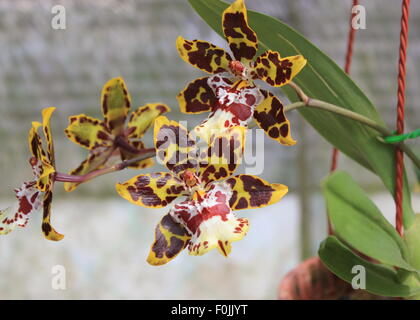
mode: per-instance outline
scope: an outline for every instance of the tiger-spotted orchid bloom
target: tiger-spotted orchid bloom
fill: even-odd
[[[32,156],[29,161],[34,175],[34,180],[24,182],[20,188],[14,190],[18,201],[18,207],[15,212],[10,208],[0,212],[0,234],[6,234],[18,227],[25,227],[31,214],[43,208],[42,231],[47,240],[60,241],[64,236],[56,231],[51,224],[51,207],[55,173],[56,173],[55,166],[54,147],[50,124],[50,119],[55,109],[54,107],[46,108],[42,112],[43,123],[33,122],[28,136],[29,148]],[[44,150],[41,138],[38,133],[38,129],[42,126],[45,138],[46,150]]]
[[[238,126],[215,132],[206,149],[198,148],[193,134],[181,125],[162,116],[155,120],[154,137],[157,158],[171,171],[139,175],[123,183],[117,184],[116,189],[121,196],[132,203],[148,208],[163,208],[177,199],[180,199],[161,220],[155,230],[155,239],[151,247],[147,261],[153,265],[162,265],[173,259],[186,247],[190,255],[202,255],[216,247],[223,256],[228,256],[231,251],[231,242],[241,240],[246,234],[249,224],[247,219],[235,217],[234,210],[263,207],[279,201],[289,190],[285,185],[271,184],[257,177],[249,175],[231,176],[239,164],[243,153],[245,128]]]
[[[145,133],[159,115],[170,111],[169,107],[162,103],[151,103],[140,107],[132,112],[126,125],[125,125],[131,105],[131,98],[123,79],[119,77],[110,80],[103,86],[101,97],[101,104],[104,121],[90,117],[84,114],[69,117],[69,124],[65,131],[66,134],[71,141],[89,150],[88,157],[75,169],[70,172],[70,175],[85,175],[99,168],[112,165],[120,159],[125,160],[133,159],[142,152],[146,151],[145,146],[141,139]],[[138,162],[128,167],[136,169],[141,169],[152,166],[154,162],[150,158]],[[81,182],[66,182],[64,185],[66,191],[73,191]]]
[[[197,40],[188,41],[179,36],[176,45],[181,58],[195,67],[210,74],[218,74],[224,83],[235,83],[239,80],[247,81],[251,87],[255,86],[254,81],[258,79],[263,81],[271,86],[278,87],[288,84],[302,69],[306,63],[306,59],[301,55],[281,58],[279,53],[269,50],[263,53],[255,59],[258,49],[258,41],[256,33],[248,26],[247,11],[243,0],[236,0],[223,12],[222,25],[225,37],[233,54],[234,59],[223,49],[205,41]],[[253,113],[254,120],[266,133],[269,137],[285,145],[292,145],[297,142],[292,138],[290,130],[290,122],[285,118],[281,101],[268,91],[259,89],[264,98],[261,104],[256,104]],[[209,82],[209,77],[204,77],[195,80],[188,84],[177,96],[181,112],[190,113],[214,112],[218,105],[216,97]]]

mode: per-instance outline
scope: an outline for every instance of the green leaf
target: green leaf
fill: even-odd
[[[338,65],[308,40],[296,31],[275,18],[253,11],[248,11],[249,24],[258,35],[260,52],[269,49],[280,52],[281,56],[302,54],[309,62],[294,80],[305,92],[310,97],[331,103],[361,114],[383,125],[383,121],[373,105],[365,95]],[[379,176],[389,191],[393,194],[395,187],[395,155],[393,146],[379,142],[377,138],[377,132],[354,121],[326,111],[300,107],[299,111],[308,122],[329,142],[352,159]],[[218,0],[189,0],[194,9],[216,32],[223,36],[221,24],[222,14],[228,4]],[[404,224],[407,229],[414,218],[407,181],[405,183],[403,199]],[[293,102],[299,101],[292,88],[285,86],[283,88],[289,99]]]
[[[327,209],[334,232],[341,239],[357,250],[383,263],[412,271],[416,270],[404,258],[408,259],[408,249],[402,239],[389,222],[385,219],[380,211],[351,177],[347,173],[343,172],[337,171],[325,179],[323,183],[323,190],[327,205]]]
[[[363,266],[365,269],[366,290],[374,294],[391,297],[408,297],[420,293],[420,287],[413,287],[401,283],[395,270],[391,268],[382,265],[374,264],[363,259],[354,253],[334,236],[329,236],[320,246],[318,253],[321,259],[328,269],[342,279],[350,283],[358,273],[352,273],[353,266]]]
[[[412,265],[418,269],[420,269],[420,214],[417,214],[414,222],[409,229],[405,231],[404,238],[408,248],[409,254],[409,258],[408,256],[409,261]]]

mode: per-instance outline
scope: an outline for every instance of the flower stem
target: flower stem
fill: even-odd
[[[99,176],[118,171],[122,170],[126,168],[131,165],[138,163],[139,161],[154,157],[156,153],[154,148],[147,149],[137,150],[137,154],[140,154],[136,157],[128,160],[125,160],[115,165],[93,171],[84,175],[73,175],[65,174],[58,171],[55,176],[55,181],[63,182],[80,183],[88,181],[93,179]]]
[[[125,138],[121,136],[117,136],[114,141],[115,145],[121,149],[133,154],[143,154],[143,149],[138,149],[128,143],[128,142]]]
[[[351,119],[368,126],[373,129],[379,132],[383,136],[391,136],[393,133],[389,129],[362,115],[341,107],[316,99],[309,98],[304,102],[296,102],[284,107],[284,112],[286,112],[303,107],[320,109],[338,114],[347,118]],[[397,146],[406,153],[406,154],[413,162],[417,168],[420,168],[420,159],[416,155],[407,145],[402,142],[394,144]],[[302,95],[297,94],[302,98]],[[381,137],[378,137],[380,141]]]

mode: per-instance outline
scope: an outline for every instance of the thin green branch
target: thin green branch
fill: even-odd
[[[293,103],[285,107],[284,110],[285,113],[292,110],[304,107],[311,108],[315,108],[331,112],[356,121],[365,125],[375,130],[381,134],[381,136],[391,136],[393,133],[389,129],[364,116],[344,108],[325,102],[320,100],[308,98],[305,102],[299,102]],[[420,159],[416,155],[407,145],[402,142],[394,144],[397,146],[409,157],[418,168],[420,168]],[[301,98],[303,97],[298,94]]]

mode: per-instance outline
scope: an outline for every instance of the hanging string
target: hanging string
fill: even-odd
[[[344,71],[348,74],[349,74],[353,53],[353,47],[355,36],[355,31],[357,30],[352,27],[352,21],[355,15],[351,8],[351,12],[349,24],[349,29],[348,33],[347,46]],[[332,172],[336,170],[338,161],[338,155],[339,153],[338,149],[334,148],[332,150],[331,161],[330,172]],[[333,232],[330,221],[328,218],[328,234],[332,236]],[[357,5],[359,4],[358,0],[353,0],[352,7],[352,8]]]
[[[401,30],[400,33],[399,61],[398,68],[398,91],[397,114],[397,119],[396,123],[397,129],[396,131],[398,135],[402,135],[404,131],[404,110],[405,102],[406,68],[406,62],[408,38],[408,31],[409,9],[410,0],[403,0],[402,5]],[[403,236],[403,210],[402,206],[403,198],[403,180],[404,162],[403,153],[400,148],[396,147],[396,177],[395,192],[396,216],[396,229],[401,236]]]

